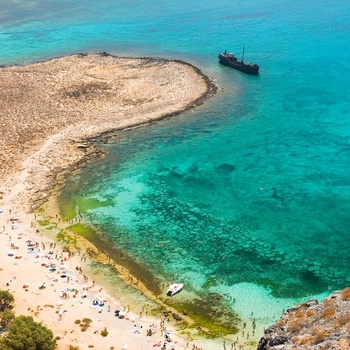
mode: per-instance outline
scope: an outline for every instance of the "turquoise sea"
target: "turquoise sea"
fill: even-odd
[[[148,56],[185,60],[195,65],[212,78],[220,88],[218,95],[199,108],[153,125],[119,134],[101,147],[108,152],[107,158],[85,166],[81,175],[69,178],[60,198],[63,202],[94,198],[114,204],[88,210],[85,216],[119,249],[127,254],[156,278],[160,285],[173,279],[184,282],[186,291],[205,299],[211,292],[222,295],[227,305],[243,319],[250,318],[252,310],[260,325],[266,326],[280,316],[283,309],[302,300],[328,295],[330,291],[350,285],[350,79],[350,1],[248,0],[243,2],[234,0],[124,1],[53,0],[21,1],[1,0],[0,42],[1,48],[0,65],[23,64],[78,52],[108,52],[123,56]],[[245,60],[260,64],[260,76],[249,76],[218,64],[217,54],[226,49],[240,55],[244,44],[246,48]]]

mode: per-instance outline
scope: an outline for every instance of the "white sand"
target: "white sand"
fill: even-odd
[[[59,336],[58,349],[68,349],[70,345],[77,345],[82,349],[88,349],[89,345],[93,345],[97,349],[122,349],[123,345],[128,345],[128,349],[150,349],[164,342],[164,332],[172,329],[161,329],[160,320],[153,320],[134,314],[104,292],[99,292],[100,286],[92,286],[91,280],[84,282],[84,270],[81,274],[75,269],[82,266],[79,255],[69,259],[67,254],[62,252],[58,245],[52,248],[54,243],[44,236],[36,233],[36,228],[33,228],[34,216],[10,211],[9,206],[1,207],[0,222],[0,267],[0,289],[10,291],[15,297],[15,314],[31,315],[37,322],[43,322],[44,325],[53,330],[55,336]],[[89,318],[93,321],[86,332],[82,332],[79,325],[74,320]],[[174,342],[168,343],[167,348],[171,348],[172,343],[176,349],[185,348],[184,343],[179,342],[178,337],[172,336]],[[98,306],[93,306],[92,302],[96,297],[105,301],[101,313]],[[116,309],[126,311],[124,319],[116,317],[114,313]],[[56,271],[50,272],[49,267],[52,263],[56,265]],[[107,328],[108,334],[105,338],[101,334],[101,330]],[[147,336],[148,329],[152,329],[152,336]],[[82,293],[87,289],[87,297],[83,298]],[[28,246],[29,241],[34,242],[36,246]],[[67,298],[62,297],[62,292],[67,292]],[[44,283],[45,289],[38,288]],[[19,219],[11,222],[12,218]],[[64,312],[63,317],[59,315]]]

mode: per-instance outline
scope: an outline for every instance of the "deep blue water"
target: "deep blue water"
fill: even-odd
[[[64,200],[78,196],[87,198],[112,199],[115,205],[91,210],[92,222],[110,237],[116,246],[126,250],[162,280],[168,281],[171,274],[184,281],[186,289],[198,292],[219,292],[228,298],[235,297],[232,308],[245,318],[253,307],[260,321],[273,317],[290,304],[311,296],[321,296],[336,288],[343,288],[349,284],[350,188],[350,44],[350,3],[346,1],[256,1],[160,1],[60,1],[1,1],[0,28],[1,57],[0,64],[22,64],[71,53],[106,51],[125,56],[156,56],[190,61],[217,82],[221,92],[205,105],[196,110],[149,127],[126,132],[107,145],[109,157],[85,170],[64,193]],[[260,64],[260,76],[248,76],[218,64],[216,55],[225,48],[240,54],[243,43],[246,47],[246,60]]]

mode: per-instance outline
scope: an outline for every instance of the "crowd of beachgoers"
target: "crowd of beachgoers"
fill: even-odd
[[[71,254],[65,251],[54,241],[49,239],[36,225],[34,220],[29,221],[33,215],[22,215],[5,207],[0,209],[0,244],[2,248],[0,254],[0,290],[7,290],[13,294],[15,299],[14,310],[17,315],[21,314],[32,316],[36,321],[41,322],[54,332],[60,349],[66,349],[70,346],[78,346],[82,349],[86,349],[91,345],[99,349],[146,349],[156,347],[163,349],[199,348],[194,343],[190,344],[179,339],[168,325],[165,318],[156,319],[145,315],[133,313],[129,305],[125,305],[104,292],[103,287],[96,284],[84,271],[84,265],[87,259],[82,259],[84,253],[78,254]],[[90,320],[86,330],[82,331],[81,323],[84,319]],[[107,332],[107,336],[102,336],[103,331]]]

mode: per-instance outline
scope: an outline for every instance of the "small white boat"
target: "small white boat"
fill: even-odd
[[[168,295],[166,296],[172,296],[181,291],[183,287],[183,284],[179,284],[173,283],[175,284],[170,285],[168,289],[166,294]]]

